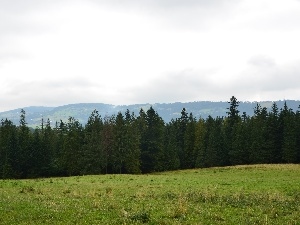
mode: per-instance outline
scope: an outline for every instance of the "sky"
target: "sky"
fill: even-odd
[[[233,94],[239,101],[285,100],[283,99],[300,100],[300,0],[121,0],[0,0],[0,111],[30,106],[57,106],[76,103],[104,103],[118,105],[145,103],[162,103],[204,101],[228,101]]]

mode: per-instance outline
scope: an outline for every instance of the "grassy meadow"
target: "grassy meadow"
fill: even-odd
[[[281,224],[300,224],[300,165],[254,165],[252,166],[243,166],[189,170],[158,173],[146,175],[103,175],[23,180],[0,180],[0,224],[114,224]]]

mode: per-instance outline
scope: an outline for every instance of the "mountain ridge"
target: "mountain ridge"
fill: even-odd
[[[50,119],[52,126],[56,124],[54,123],[61,120],[65,122],[70,116],[76,119],[84,125],[87,121],[93,110],[97,110],[102,117],[115,115],[119,112],[124,113],[127,109],[137,115],[142,108],[145,112],[152,106],[159,116],[161,116],[166,123],[174,119],[179,118],[183,108],[186,108],[187,113],[193,113],[193,116],[197,118],[201,117],[206,119],[209,115],[215,117],[219,116],[220,117],[225,116],[230,103],[221,101],[216,102],[208,101],[195,101],[193,102],[158,103],[151,104],[149,103],[142,104],[120,105],[116,105],[101,103],[77,103],[64,105],[55,107],[41,106],[32,106],[0,112],[0,119],[10,119],[16,126],[19,122],[19,118],[21,109],[24,109],[26,113],[26,121],[30,127],[35,127],[41,125],[42,118],[45,120]],[[300,104],[300,100],[279,100],[278,101],[260,101],[248,102],[250,101],[240,102],[239,107],[240,115],[245,111],[247,115],[252,116],[254,112],[254,107],[259,103],[262,107],[266,107],[269,112],[273,103],[274,102],[278,105],[278,109],[282,108],[285,101],[288,107],[295,111],[297,110]]]

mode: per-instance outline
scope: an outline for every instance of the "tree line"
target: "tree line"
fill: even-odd
[[[270,111],[258,104],[254,109],[254,115],[250,117],[244,113],[240,114],[238,109],[239,103],[233,95],[230,99],[226,117],[195,118],[192,113],[188,113],[184,107],[180,116],[166,123],[151,106],[147,111],[140,110],[139,115],[135,115],[128,110],[123,114],[120,111],[117,115],[101,117],[96,109],[92,113],[84,126],[71,116],[67,122],[60,121],[51,126],[50,120],[45,121],[42,119],[40,126],[35,129],[28,128],[26,121],[26,112],[21,109],[19,125],[15,125],[8,119],[2,119],[0,127],[0,178],[28,178],[58,176],[69,176],[93,174],[124,173],[136,174],[160,171],[246,164],[273,163],[300,163],[300,110],[294,111],[285,104],[280,110],[274,102]]]

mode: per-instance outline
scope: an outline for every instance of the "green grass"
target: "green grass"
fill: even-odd
[[[178,171],[152,174],[148,175],[112,175],[84,176],[64,178],[53,178],[29,180],[0,180],[0,224],[281,224],[300,224],[300,165],[255,165]]]

